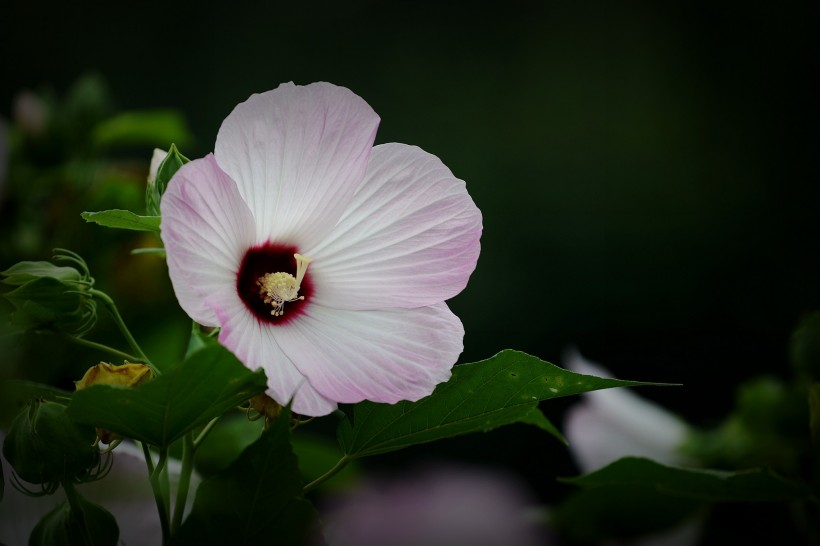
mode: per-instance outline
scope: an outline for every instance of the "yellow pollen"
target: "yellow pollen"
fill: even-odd
[[[273,307],[271,314],[275,316],[283,316],[285,303],[300,300],[304,300],[304,296],[299,296],[298,294],[307,269],[312,260],[297,253],[294,256],[297,266],[296,277],[288,273],[282,272],[268,273],[257,279],[257,284],[260,288],[259,293],[265,303]]]

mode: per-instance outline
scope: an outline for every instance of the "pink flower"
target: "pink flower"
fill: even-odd
[[[252,370],[262,366],[268,376],[268,394],[283,405],[292,399],[294,411],[307,416],[331,413],[337,404],[366,400],[389,403],[422,398],[450,376],[450,370],[462,350],[463,326],[443,301],[461,292],[474,268],[479,252],[481,216],[464,186],[437,158],[415,147],[393,143],[373,146],[379,118],[367,103],[347,89],[320,82],[304,87],[286,83],[272,91],[251,96],[226,118],[216,138],[215,153],[184,165],[171,181],[161,203],[162,231],[172,283],[181,306],[197,323],[220,328],[219,340]]]

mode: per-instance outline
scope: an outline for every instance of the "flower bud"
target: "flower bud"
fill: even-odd
[[[125,387],[134,387],[146,381],[151,378],[151,370],[146,364],[132,363],[126,363],[122,365],[113,365],[105,362],[101,362],[87,370],[81,380],[75,382],[76,389],[79,390],[95,385],[107,385]]]
[[[190,160],[182,155],[173,143],[167,152],[160,149],[155,149],[150,163],[146,189],[146,210],[148,215],[160,215],[159,207],[160,202],[169,182],[172,177],[180,167]]]
[[[272,420],[279,416],[282,410],[282,406],[273,399],[263,392],[255,396],[249,400],[250,409],[254,410],[258,415],[251,420],[255,420],[263,416],[265,420],[265,428],[267,428]]]
[[[152,373],[150,367],[144,364],[134,363],[126,363],[122,365],[113,365],[103,361],[87,370],[81,380],[75,382],[76,391],[95,385],[106,385],[120,387],[134,387],[152,378]],[[122,437],[103,428],[96,428],[97,437],[105,444],[109,444],[113,441]]]
[[[96,323],[96,304],[89,293],[94,283],[82,258],[68,250],[56,251],[54,261],[70,262],[73,266],[60,266],[44,261],[28,261],[20,262],[0,274],[5,275],[4,284],[18,287],[3,296],[13,304],[12,322],[26,329],[47,329],[80,336],[88,332]]]
[[[117,545],[119,537],[119,529],[115,518],[104,508],[77,495],[76,509],[72,509],[68,502],[64,501],[44,516],[33,529],[28,542],[30,546],[44,546],[86,544],[101,545]]]
[[[76,423],[68,417],[65,406],[54,402],[42,401],[33,401],[30,406],[19,413],[12,424],[3,446],[3,455],[20,478],[30,483],[43,485],[44,489],[53,489],[58,481],[80,479],[88,474],[90,470],[98,466],[100,461],[100,453],[94,445],[95,438],[93,429]]]

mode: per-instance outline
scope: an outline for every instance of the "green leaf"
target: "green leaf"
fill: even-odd
[[[186,347],[185,359],[197,352],[207,347],[218,345],[219,343],[216,337],[202,331],[201,327],[197,322],[192,322],[192,328],[187,348]]]
[[[654,487],[643,485],[612,485],[578,490],[552,509],[550,516],[550,527],[555,530],[571,544],[589,544],[628,543],[636,538],[669,530],[692,518],[701,511],[704,506],[702,502],[660,494]]]
[[[235,461],[245,449],[257,441],[262,433],[262,421],[250,421],[247,416],[242,414],[225,416],[217,423],[196,450],[194,462],[196,471],[203,477],[207,477],[222,471]]]
[[[804,484],[786,479],[767,469],[752,469],[733,472],[704,469],[696,469],[667,466],[648,459],[636,457],[627,457],[618,460],[605,467],[591,473],[573,478],[565,478],[560,480],[586,488],[612,486],[648,486],[665,495],[704,502],[778,502],[804,499],[811,495],[811,490]]]
[[[310,483],[322,476],[340,460],[342,456],[338,444],[331,439],[323,436],[315,435],[305,432],[297,431],[292,440],[293,451],[298,455],[300,469],[306,483]],[[341,490],[354,484],[359,475],[360,469],[357,461],[351,461],[330,480],[324,482],[322,492],[326,493],[333,490]]]
[[[190,132],[182,115],[178,112],[171,110],[153,110],[151,111],[129,112],[119,114],[100,123],[95,127],[92,136],[93,144],[98,147],[111,147],[121,145],[155,145],[159,143],[179,142],[184,144],[190,140]]]
[[[232,353],[220,345],[214,345],[197,351],[180,364],[152,380],[133,388],[125,388],[97,385],[75,392],[68,413],[76,420],[157,446],[166,447],[181,436],[242,403],[265,389],[268,384],[263,371],[251,372],[240,363]]]
[[[417,402],[402,402],[392,405],[364,402],[354,406],[352,423],[346,419],[339,425],[338,438],[344,452],[351,457],[363,457],[392,451],[412,445],[475,432],[487,431],[513,423],[524,423],[534,425],[552,434],[563,441],[561,434],[537,408],[540,401],[607,388],[659,384],[601,378],[573,373],[521,352],[506,349],[488,360],[454,367],[452,377],[448,382],[438,386],[433,394]]]
[[[163,248],[135,248],[130,251],[130,255],[155,255],[160,256],[164,258],[166,255],[166,250]]]
[[[84,212],[80,215],[88,222],[92,222],[107,227],[139,231],[160,232],[160,216],[141,216],[126,210],[115,209],[106,211],[92,212]]]
[[[229,544],[239,546],[277,543],[291,545],[306,544],[316,514],[311,504],[303,498],[302,483],[296,458],[290,446],[290,411],[286,408],[261,437],[244,451],[228,468],[216,475],[203,481],[198,488],[192,511],[172,540],[174,546],[190,545]]]

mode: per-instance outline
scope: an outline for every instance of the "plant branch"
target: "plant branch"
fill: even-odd
[[[303,491],[306,494],[337,474],[353,459],[347,455],[345,455],[336,463],[337,464],[324,474],[308,484],[304,486]]]
[[[116,349],[103,344],[82,338],[64,334],[62,337],[74,343],[116,356],[130,362],[134,362],[140,360],[139,358],[133,355]]]
[[[97,298],[102,301],[111,315],[120,331],[127,341],[138,360],[143,362],[150,367],[156,376],[159,372],[150,361],[138,344],[126,325],[113,300],[105,293],[92,288],[89,292],[91,296]]]

